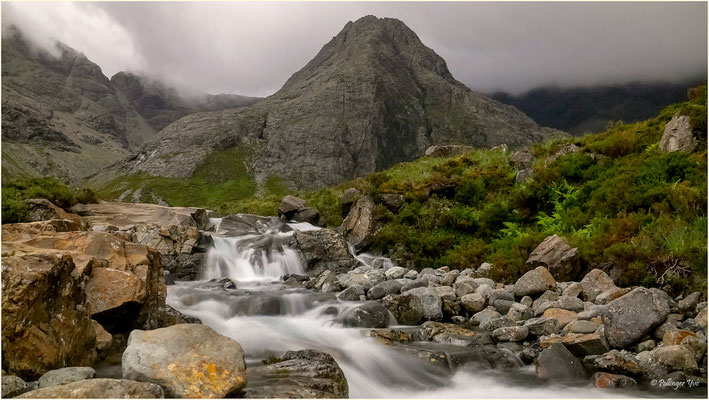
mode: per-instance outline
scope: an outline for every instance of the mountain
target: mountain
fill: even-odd
[[[524,112],[538,124],[578,135],[586,133],[603,131],[610,120],[631,123],[647,119],[655,115],[668,105],[685,100],[688,88],[699,85],[699,80],[675,83],[659,82],[633,82],[624,84],[566,88],[552,87],[540,87],[516,96],[501,91],[490,95],[493,99],[513,106]]]
[[[141,86],[147,79],[124,73],[117,74],[112,82],[103,74],[100,67],[69,46],[57,42],[53,52],[37,48],[16,29],[9,29],[2,39],[2,166],[3,180],[33,176],[54,176],[73,184],[79,183],[87,176],[128,156],[164,126],[191,112],[228,108],[251,104],[259,99],[228,95],[194,95],[189,98],[180,97],[175,89],[159,82]]]
[[[196,112],[220,110],[248,106],[259,102],[263,98],[242,96],[233,94],[221,94],[217,95],[203,94],[195,94],[187,95],[180,93],[174,88],[159,81],[129,72],[122,71],[111,77],[111,84],[125,97],[128,102],[146,121],[156,132],[161,130],[170,123],[188,114]]]
[[[278,92],[259,103],[247,108],[189,115],[172,123],[147,142],[143,149],[111,172],[110,176],[143,173],[153,176],[186,179],[192,177],[201,166],[208,165],[221,169],[212,159],[223,156],[230,164],[239,163],[259,185],[275,177],[291,188],[315,188],[333,184],[421,156],[429,145],[458,143],[480,147],[489,147],[504,143],[514,148],[542,140],[556,132],[539,126],[518,110],[473,92],[453,77],[442,58],[421,42],[415,33],[399,20],[368,16],[349,23],[302,69],[291,76]]]

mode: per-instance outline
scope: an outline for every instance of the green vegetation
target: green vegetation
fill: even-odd
[[[583,272],[597,267],[611,273],[623,285],[668,286],[674,290],[693,289],[706,290],[707,232],[707,181],[706,86],[690,90],[690,101],[667,106],[656,118],[634,124],[610,123],[604,133],[556,140],[534,146],[533,179],[520,184],[515,178],[517,171],[509,164],[509,155],[500,151],[478,150],[457,157],[429,158],[395,165],[390,169],[317,191],[292,193],[307,200],[309,205],[318,208],[330,227],[338,226],[342,220],[339,201],[345,188],[354,187],[371,196],[378,205],[376,213],[382,225],[372,244],[372,250],[387,254],[402,265],[417,268],[447,266],[461,269],[489,262],[493,264],[492,279],[512,282],[527,270],[524,263],[532,250],[547,236],[557,233],[578,249]],[[223,214],[244,212],[275,216],[282,196],[287,192],[277,177],[270,177],[262,184],[260,195],[256,197],[256,185],[234,159],[234,155],[225,154],[219,166],[210,160],[189,181],[140,176],[124,179],[103,192],[116,197],[128,188],[142,187],[143,201],[153,189],[171,205],[205,206]],[[658,149],[665,124],[678,112],[687,114],[700,144],[692,154],[664,153]],[[381,202],[381,195],[401,194],[406,202],[397,210],[387,210]],[[558,155],[560,148],[577,146],[579,151]],[[212,177],[206,172],[220,169],[220,177]],[[223,165],[231,165],[233,172]]]
[[[48,177],[46,178],[31,178],[8,182],[2,186],[2,223],[26,222],[29,209],[25,199],[45,198],[58,206],[65,209],[79,203],[95,203],[97,200],[93,191],[84,188],[82,189],[70,188],[56,178]]]

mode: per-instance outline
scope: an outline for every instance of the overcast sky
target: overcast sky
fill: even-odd
[[[277,91],[290,75],[306,64],[347,22],[369,14],[399,18],[415,31],[424,43],[445,58],[454,77],[476,90],[487,92],[501,90],[516,92],[547,84],[569,86],[624,82],[632,80],[675,80],[706,75],[707,47],[707,11],[705,3],[449,3],[267,3],[259,2],[231,3],[25,3],[2,2],[2,28],[15,24],[45,46],[57,39],[80,51],[99,65],[108,77],[121,70],[141,72],[199,91],[265,96]]]

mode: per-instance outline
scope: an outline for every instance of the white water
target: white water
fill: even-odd
[[[282,246],[266,246],[267,252],[254,248],[251,243],[274,243],[282,233],[269,233],[259,237],[251,235],[234,238],[214,237],[215,247],[209,252],[201,281],[180,283],[168,287],[167,303],[185,314],[196,317],[220,333],[238,341],[244,349],[248,360],[253,361],[280,355],[286,351],[312,348],[329,353],[336,359],[348,380],[350,397],[365,397],[492,398],[522,397],[527,398],[572,397],[620,397],[623,393],[586,387],[566,387],[547,385],[536,380],[530,367],[511,370],[474,371],[460,370],[453,374],[402,351],[389,348],[364,335],[366,330],[341,326],[336,320],[358,303],[340,302],[330,295],[317,294],[300,289],[286,288],[278,279],[285,273],[303,273],[303,268],[293,250]],[[237,282],[237,290],[229,292],[213,290],[206,280],[227,277]]]

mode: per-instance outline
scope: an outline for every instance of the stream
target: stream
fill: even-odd
[[[293,232],[272,232],[234,237],[213,235],[214,246],[209,252],[199,281],[179,282],[168,287],[167,303],[184,314],[197,318],[220,333],[238,341],[245,350],[247,365],[254,365],[271,356],[279,356],[288,350],[315,349],[328,353],[335,358],[347,378],[350,397],[357,398],[419,398],[495,398],[606,397],[639,396],[648,397],[673,395],[667,392],[616,391],[596,388],[591,385],[573,387],[556,385],[536,378],[533,365],[510,369],[484,370],[462,367],[452,371],[421,360],[410,353],[386,346],[366,336],[367,329],[346,327],[338,321],[360,303],[339,301],[333,293],[319,293],[302,288],[287,287],[281,280],[283,274],[305,274],[295,250],[278,245],[279,240]],[[389,259],[365,255],[356,255],[359,261],[382,268],[391,267]],[[225,290],[215,287],[215,279],[225,277],[236,282],[237,289]],[[427,342],[420,344],[435,352],[450,350],[451,345]],[[308,224],[290,224],[291,228],[298,230],[317,229]]]

